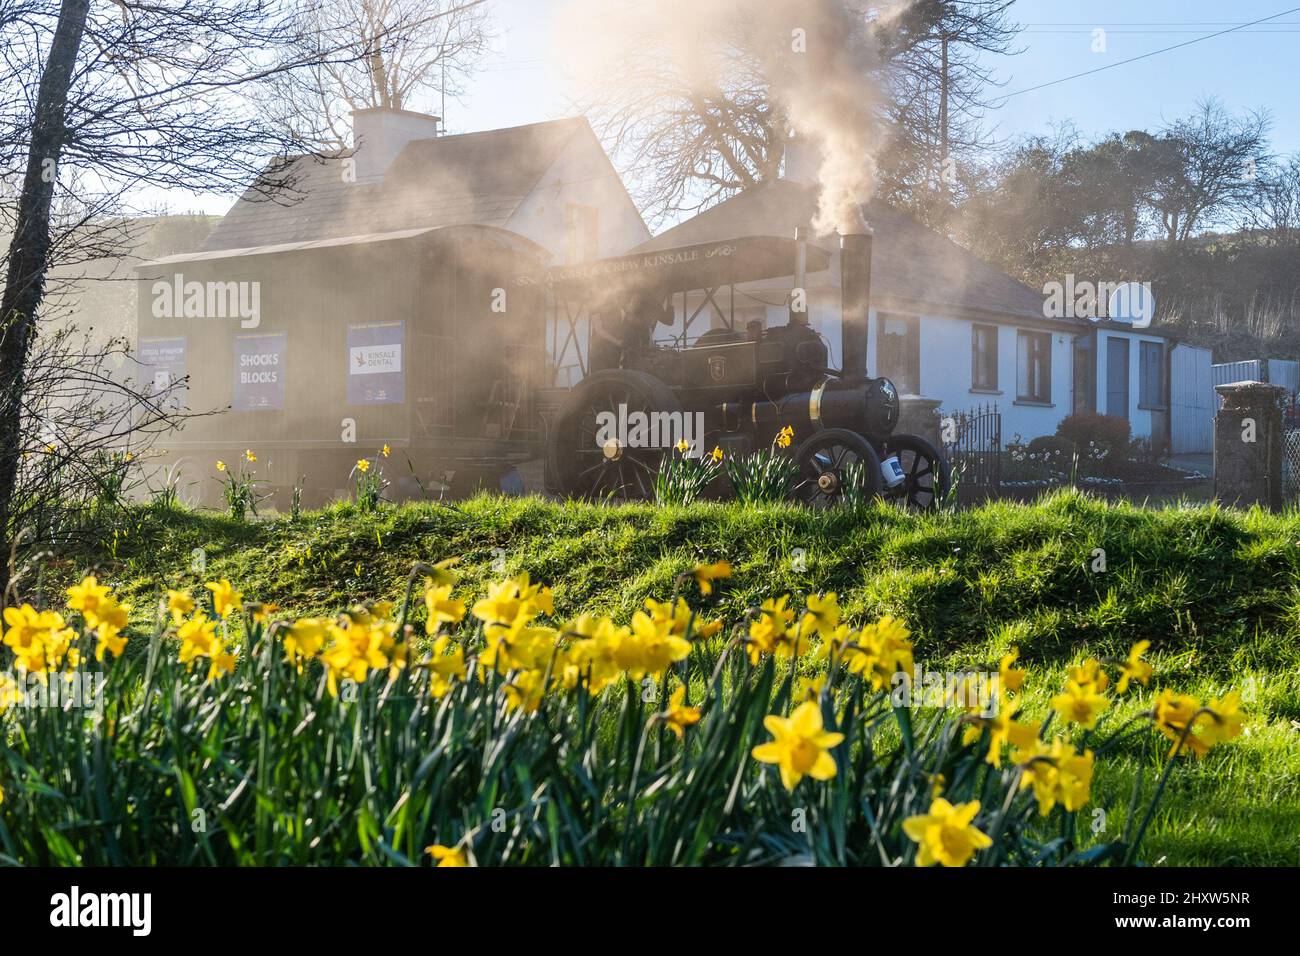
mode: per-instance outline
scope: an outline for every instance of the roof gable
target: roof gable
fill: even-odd
[[[344,154],[323,158],[302,155],[289,161],[294,190],[276,199],[263,198],[254,187],[245,192],[202,244],[203,251],[303,242],[347,236],[464,224],[503,225],[579,130],[587,127],[586,119],[576,118],[510,128],[411,141],[400,151],[380,183],[345,182]]]

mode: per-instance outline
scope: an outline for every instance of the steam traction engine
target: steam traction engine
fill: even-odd
[[[573,390],[560,394],[547,418],[547,483],[552,491],[573,496],[628,499],[651,497],[655,473],[669,446],[609,436],[601,424],[641,415],[639,420],[702,421],[704,433],[695,444],[697,453],[720,447],[725,455],[740,455],[770,445],[783,426],[792,426],[796,439],[790,450],[798,469],[793,496],[812,506],[833,505],[843,497],[846,481],[857,481],[865,492],[913,509],[931,509],[948,489],[950,469],[939,450],[919,436],[892,433],[899,417],[899,395],[891,381],[866,375],[872,237],[866,232],[841,237],[842,369],[830,369],[827,344],[808,324],[806,309],[791,308],[788,324],[765,328],[755,321],[743,330],[735,329],[735,284],[795,274],[795,290],[803,289],[805,273],[827,269],[831,257],[823,250],[797,238],[753,237],[645,253],[549,270],[552,308],[568,317],[570,339],[587,330],[589,368]],[[687,347],[684,340],[692,318],[711,306],[723,321]],[[677,325],[680,292],[681,333],[667,346],[654,342],[656,328]],[[719,303],[721,290],[730,286],[730,320]]]

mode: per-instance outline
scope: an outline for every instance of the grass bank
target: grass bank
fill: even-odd
[[[229,577],[252,599],[274,602],[294,614],[332,612],[359,598],[398,597],[412,561],[461,556],[468,591],[482,591],[486,581],[525,569],[554,588],[557,617],[578,609],[605,611],[625,621],[647,596],[668,597],[674,575],[704,559],[727,558],[735,570],[715,603],[731,619],[769,595],[836,590],[849,617],[865,622],[885,613],[903,618],[913,633],[918,661],[950,669],[992,663],[1011,646],[1045,675],[1028,706],[1041,710],[1068,665],[1088,656],[1123,656],[1134,641],[1148,639],[1158,676],[1150,688],[1124,706],[1133,713],[1148,705],[1157,686],[1170,686],[1208,698],[1232,686],[1241,689],[1251,715],[1245,735],[1229,747],[1178,767],[1143,848],[1146,859],[1172,864],[1295,864],[1300,851],[1300,515],[1224,511],[1208,505],[1145,510],[1064,493],[1031,505],[996,504],[957,514],[914,517],[886,509],[820,515],[791,507],[747,509],[722,503],[681,508],[605,507],[527,499],[479,498],[456,506],[410,505],[363,515],[343,505],[290,520],[240,524],[209,513],[137,509],[81,564],[98,568],[145,620],[164,587],[195,587],[215,577]],[[1096,786],[1092,826],[1103,832],[1120,825],[1134,777],[1144,767],[1148,788],[1161,753],[1135,746],[1111,759]],[[39,582],[52,597],[60,581],[83,568],[64,567]]]

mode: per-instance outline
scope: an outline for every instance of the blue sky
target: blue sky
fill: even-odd
[[[1265,109],[1273,119],[1272,140],[1278,153],[1300,152],[1300,9],[1269,23],[1221,36],[1081,78],[1012,96],[986,117],[1003,140],[1048,131],[1051,124],[1071,120],[1086,137],[1117,129],[1150,128],[1191,111],[1200,97],[1218,96],[1230,110]],[[1026,27],[1017,44],[1022,53],[991,59],[1006,95],[1141,55],[1300,6],[1298,0],[1024,0],[1017,0],[1011,15]],[[551,25],[564,0],[491,0],[498,38],[462,103],[448,102],[448,129],[459,132],[522,124],[565,115],[564,38]],[[1094,29],[1105,29],[1105,52],[1093,52]],[[202,204],[208,211],[224,211],[230,202],[213,197]]]

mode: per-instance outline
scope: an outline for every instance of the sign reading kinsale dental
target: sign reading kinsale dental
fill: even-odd
[[[405,399],[404,348],[404,322],[398,321],[351,326],[348,330],[348,403],[354,405],[403,403]]]
[[[285,361],[287,334],[281,333],[238,335],[234,336],[234,389],[232,407],[238,411],[283,409],[285,393]]]
[[[141,367],[140,372],[141,385],[152,390],[154,394],[166,391],[187,374],[186,348],[186,337],[168,337],[164,338],[140,338],[137,350],[137,359]]]

